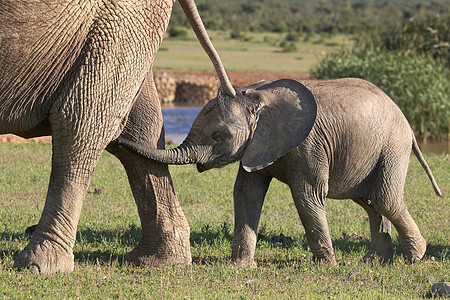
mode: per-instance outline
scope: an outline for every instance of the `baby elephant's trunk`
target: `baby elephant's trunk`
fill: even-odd
[[[127,148],[145,157],[162,163],[179,165],[188,164],[193,164],[198,162],[198,158],[196,152],[192,150],[190,146],[185,142],[175,148],[166,150],[160,149],[151,149],[143,146],[131,141],[122,138],[118,138],[117,141],[118,144]]]

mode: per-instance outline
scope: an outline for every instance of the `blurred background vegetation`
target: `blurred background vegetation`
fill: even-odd
[[[434,0],[430,1],[416,0],[315,0],[196,0],[199,11],[208,30],[227,32],[232,40],[250,41],[255,33],[268,32],[282,34],[284,39],[275,41],[285,54],[298,52],[299,46],[318,36],[347,35],[355,41],[351,48],[346,47],[325,56],[310,72],[312,78],[360,77],[370,81],[382,88],[401,108],[410,122],[416,134],[422,138],[450,138],[449,130],[450,126],[450,0]],[[169,37],[183,39],[190,30],[188,23],[179,5],[175,5],[168,31]],[[272,39],[266,39],[266,44],[274,43]]]
[[[446,18],[450,15],[449,0],[434,0],[430,1],[416,0],[196,0],[199,11],[206,27],[210,30],[267,32],[324,33],[345,33],[356,34],[380,28],[389,29],[399,26],[402,20],[413,18],[423,19],[430,15],[439,15]],[[171,21],[170,27],[188,27],[188,23],[179,6],[175,4]]]
[[[438,15],[420,19],[412,19],[404,20],[401,26],[393,28],[384,28],[369,34],[364,34],[357,38],[352,50],[343,50],[327,55],[316,67],[311,70],[311,77],[318,78],[358,77],[371,81],[384,90],[399,105],[411,124],[416,135],[423,139],[432,138],[449,138],[450,118],[450,16],[443,19]]]

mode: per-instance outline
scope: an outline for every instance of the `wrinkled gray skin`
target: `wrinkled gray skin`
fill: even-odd
[[[175,194],[167,166],[147,160],[125,149],[109,143],[119,136],[148,147],[164,147],[164,135],[161,111],[152,74],[153,60],[167,27],[174,1],[102,0],[1,0],[0,5],[0,133],[14,133],[26,138],[51,134],[53,138],[52,169],[44,210],[30,242],[15,260],[14,268],[28,268],[35,273],[72,272],[74,265],[73,249],[82,203],[99,158],[105,148],[119,158],[127,172],[142,224],[142,236],[137,246],[125,257],[130,263],[158,265],[164,264],[181,265],[190,264],[189,227]],[[208,52],[222,82],[226,76],[217,55],[204,31],[193,1],[181,0],[181,4],[203,46]],[[228,82],[223,82],[224,89],[235,95]]]
[[[347,79],[298,82],[287,78],[270,83],[260,83],[238,90],[236,98],[231,99],[221,93],[204,107],[196,119],[185,141],[176,149],[167,151],[144,148],[126,140],[119,139],[119,143],[149,158],[171,164],[197,163],[199,172],[241,160],[234,189],[235,227],[232,249],[232,259],[244,264],[253,264],[258,225],[264,198],[273,177],[289,185],[312,252],[315,260],[329,264],[337,264],[328,229],[324,203],[325,197],[337,199],[352,199],[366,210],[369,216],[371,233],[371,246],[364,259],[371,259],[375,256],[386,262],[392,260],[391,221],[399,233],[405,258],[410,262],[421,259],[426,249],[426,243],[415,223],[408,212],[403,199],[403,191],[410,154],[412,149],[428,174],[437,194],[442,195],[418,147],[409,124],[396,104],[378,88],[369,82],[358,79]]]

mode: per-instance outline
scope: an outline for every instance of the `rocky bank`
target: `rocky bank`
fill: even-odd
[[[187,103],[203,104],[215,97],[219,85],[214,71],[189,71],[167,70],[157,70],[154,75],[155,84],[157,88],[159,98],[163,104],[170,103],[180,104]],[[230,71],[228,75],[233,85],[237,87],[241,87],[263,80],[271,80],[283,78],[304,79],[310,78],[308,74],[300,73],[284,73],[262,72]]]

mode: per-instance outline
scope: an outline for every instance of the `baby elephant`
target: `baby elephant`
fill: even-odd
[[[337,264],[328,228],[324,203],[325,197],[337,199],[351,199],[366,210],[370,219],[371,244],[365,260],[377,256],[384,262],[392,260],[391,221],[398,231],[405,258],[410,262],[422,259],[426,249],[426,243],[403,201],[403,192],[410,155],[412,149],[431,181],[437,195],[442,196],[430,170],[421,153],[409,124],[399,108],[387,95],[374,85],[364,80],[347,78],[335,80],[309,80],[300,82],[284,78],[273,82],[261,82],[239,89],[234,99],[220,91],[217,97],[206,104],[195,120],[191,130],[184,142],[177,148],[169,150],[148,149],[130,141],[119,139],[118,143],[137,152],[146,157],[168,164],[183,164],[196,163],[200,172],[241,160],[234,189],[235,227],[232,248],[232,259],[243,264],[253,264],[258,225],[264,198],[273,177],[289,185],[315,261],[331,264]]]

